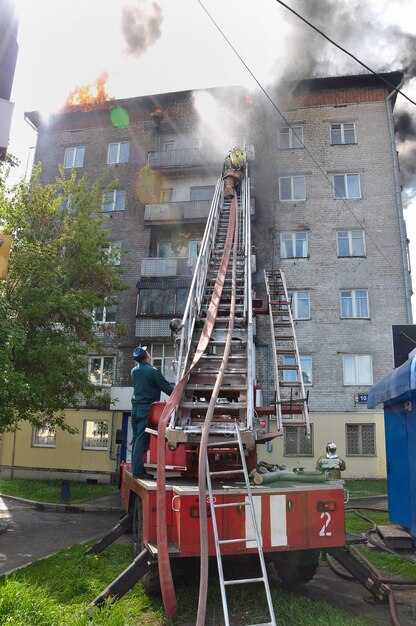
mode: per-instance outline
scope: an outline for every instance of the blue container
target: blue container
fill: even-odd
[[[68,502],[71,500],[70,481],[68,480],[62,480],[61,483],[61,502]]]
[[[369,408],[373,408],[380,404],[384,404],[387,472],[388,506],[390,521],[406,528],[411,533],[414,545],[416,545],[416,355],[402,365],[380,381],[374,384],[370,390],[367,404]]]

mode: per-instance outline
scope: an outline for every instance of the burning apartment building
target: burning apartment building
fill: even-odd
[[[304,430],[285,422],[284,435],[263,446],[262,461],[313,468],[328,441],[336,441],[340,455],[347,460],[347,477],[382,477],[385,470],[383,413],[366,409],[368,388],[391,370],[393,363],[391,325],[411,323],[411,290],[406,233],[401,203],[400,180],[393,125],[393,110],[401,72],[380,75],[354,75],[311,79],[283,85],[275,95],[276,109],[263,96],[237,88],[179,92],[76,105],[63,109],[45,122],[37,111],[26,115],[38,133],[35,161],[42,162],[42,183],[55,180],[59,165],[94,179],[105,172],[118,181],[103,199],[112,245],[123,250],[119,260],[130,288],[117,296],[117,304],[100,311],[95,321],[103,342],[102,352],[90,355],[88,374],[108,389],[115,403],[106,407],[85,407],[78,411],[67,409],[67,420],[78,429],[79,434],[29,432],[29,425],[17,432],[14,475],[59,473],[63,467],[77,476],[105,480],[128,455],[132,351],[137,344],[147,345],[154,364],[173,382],[174,347],[169,321],[182,315],[213,194],[227,150],[235,144],[246,149],[252,196],[252,277],[256,299],[265,301],[264,270],[281,268],[285,273],[297,336],[305,387],[308,392],[312,437],[306,438]],[[267,319],[258,314],[255,325],[257,400],[262,405],[274,404],[273,378]],[[120,450],[116,447],[115,432],[121,427],[125,438]],[[128,333],[121,337],[115,330],[122,321]],[[2,468],[10,467],[9,455],[3,451]],[[265,419],[273,429],[273,415]],[[290,382],[290,368],[284,374]]]

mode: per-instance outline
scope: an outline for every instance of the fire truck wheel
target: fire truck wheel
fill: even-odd
[[[158,568],[158,564],[154,563],[146,573],[140,580],[146,593],[152,596],[161,596],[161,591],[159,577]]]
[[[133,503],[132,524],[133,546],[133,551],[135,557],[142,551],[143,547],[143,520],[142,501],[140,497],[136,496]]]
[[[279,578],[285,585],[300,584],[305,584],[313,579],[319,565],[319,560],[320,550],[307,550],[305,551],[295,551],[280,553],[275,553],[269,556],[268,560],[272,562]]]

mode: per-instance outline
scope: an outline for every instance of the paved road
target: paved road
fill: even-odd
[[[105,512],[76,512],[70,513],[53,510],[36,510],[30,504],[12,500],[3,496],[0,500],[0,522],[7,530],[0,535],[0,574],[8,573],[14,570],[25,566],[32,562],[50,555],[73,544],[80,543],[102,536],[114,525],[118,522],[120,516],[116,509]]]

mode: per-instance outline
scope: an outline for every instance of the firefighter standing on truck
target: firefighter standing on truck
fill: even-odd
[[[159,370],[151,365],[151,358],[146,346],[139,346],[133,350],[133,357],[138,364],[132,369],[131,374],[133,388],[132,405],[132,414],[131,412],[133,434],[132,445],[132,471],[133,477],[140,478],[154,478],[151,475],[146,473],[144,466],[144,455],[149,447],[150,436],[146,431],[148,414],[151,404],[160,400],[160,392],[162,391],[168,395],[172,393],[173,387],[163,376]]]
[[[317,461],[316,469],[322,472],[327,472],[330,479],[341,479],[341,471],[345,471],[346,467],[345,461],[338,456],[337,451],[337,445],[333,442],[329,442],[326,447],[326,453],[320,456]]]

